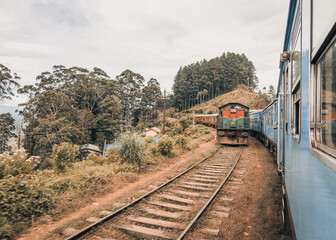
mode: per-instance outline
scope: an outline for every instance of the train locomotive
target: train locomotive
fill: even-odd
[[[209,114],[195,115],[194,119],[197,124],[201,124],[212,127],[217,129],[217,138],[220,144],[227,145],[248,145],[249,128],[250,124],[249,119],[249,108],[239,103],[229,103],[219,107],[219,114]]]
[[[219,107],[219,111],[217,127],[217,137],[220,143],[226,145],[243,145],[248,146],[248,136],[249,136],[248,132],[250,129],[249,108],[239,103],[229,103]]]

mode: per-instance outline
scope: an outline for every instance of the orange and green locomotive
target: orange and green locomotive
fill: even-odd
[[[239,103],[229,103],[219,107],[218,121],[217,124],[217,138],[221,144],[230,145],[248,145],[248,139],[250,127],[249,108]]]

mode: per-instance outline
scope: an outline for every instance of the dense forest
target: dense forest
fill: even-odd
[[[30,100],[20,105],[24,107],[21,113],[24,117],[25,124],[24,135],[25,133],[24,146],[28,154],[45,158],[51,153],[53,145],[69,142],[80,145],[88,143],[93,143],[102,147],[105,141],[113,141],[122,131],[131,130],[135,127],[148,127],[159,124],[155,122],[157,118],[157,109],[161,106],[162,96],[160,86],[157,80],[152,78],[146,83],[144,77],[129,70],[124,71],[114,79],[110,78],[102,69],[95,68],[91,71],[85,68],[75,67],[67,68],[60,65],[53,67],[52,72],[44,72],[37,76],[35,84],[23,86],[17,91],[21,94],[27,94]]]
[[[213,58],[208,61],[204,60],[180,68],[174,79],[173,90],[173,105],[180,110],[185,110],[195,105],[214,98],[222,94],[229,92],[236,88],[241,84],[251,87],[256,90],[258,83],[258,79],[256,75],[256,70],[252,62],[243,54],[239,54],[228,52],[229,53],[224,53],[219,57]]]

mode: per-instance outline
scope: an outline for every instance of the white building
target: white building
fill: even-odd
[[[146,130],[145,135],[147,137],[151,137],[149,136],[153,137],[160,133],[161,130],[159,128],[153,127],[154,128],[149,128],[151,129]]]

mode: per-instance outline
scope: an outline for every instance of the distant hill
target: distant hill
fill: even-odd
[[[219,96],[211,100],[184,111],[190,113],[194,111],[197,114],[206,114],[217,113],[219,107],[225,104],[232,102],[237,102],[247,106],[252,110],[259,109],[263,109],[270,103],[265,94],[258,94],[254,92],[251,88],[240,84],[238,88],[228,93]]]

